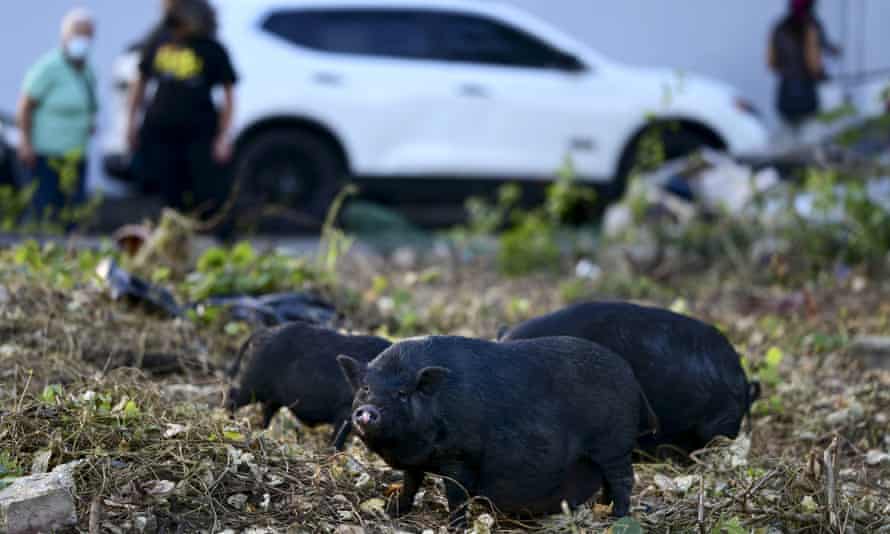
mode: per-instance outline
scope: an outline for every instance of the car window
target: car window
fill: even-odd
[[[334,10],[297,10],[276,12],[269,15],[263,23],[264,29],[297,45],[325,52],[401,58],[427,59],[432,57],[432,44],[429,30],[425,23],[424,13],[406,10],[382,10],[338,9]]]
[[[470,15],[447,13],[436,14],[437,46],[437,57],[451,61],[471,62],[491,65],[536,68],[551,68],[559,64],[559,54],[554,49],[536,38],[521,31],[494,20]]]

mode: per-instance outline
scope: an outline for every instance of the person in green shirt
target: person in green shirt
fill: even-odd
[[[62,21],[62,45],[49,51],[30,68],[25,78],[18,108],[18,121],[21,132],[19,156],[31,177],[37,184],[31,203],[30,217],[42,222],[48,220],[65,224],[72,222],[69,209],[85,201],[86,158],[89,140],[94,131],[97,106],[95,94],[95,76],[87,61],[96,27],[91,15],[86,9],[78,8],[69,12]]]

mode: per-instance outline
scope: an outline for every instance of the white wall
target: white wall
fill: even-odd
[[[772,110],[773,81],[764,64],[766,40],[770,27],[786,8],[786,0],[507,0],[529,10],[574,34],[614,59],[634,64],[667,66],[709,75],[730,82],[767,112]],[[109,73],[113,58],[127,44],[144,33],[157,15],[160,0],[3,0],[0,15],[0,110],[13,111],[23,75],[30,64],[58,40],[59,22],[66,9],[78,4],[91,8],[98,16],[98,42],[93,60],[100,77],[100,98],[109,92]],[[844,38],[843,5],[849,3],[847,17],[849,34],[843,44],[847,51],[843,63],[832,65],[833,70],[876,69],[890,67],[890,32],[885,30],[890,17],[890,0],[821,0],[819,12],[830,34],[837,42]],[[99,168],[94,159],[93,171]]]

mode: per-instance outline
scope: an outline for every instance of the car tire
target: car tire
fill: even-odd
[[[665,162],[686,156],[704,147],[720,148],[715,136],[711,137],[695,131],[681,128],[672,132],[669,126],[661,132],[661,138],[664,148]],[[637,165],[638,155],[641,141],[650,130],[645,130],[634,138],[625,150],[622,156],[615,179],[609,186],[608,196],[612,199],[618,200],[623,196],[632,173]]]
[[[271,204],[279,205],[309,218],[317,224],[323,222],[329,208],[341,188],[346,169],[343,162],[330,142],[317,134],[297,129],[277,129],[259,134],[241,150],[236,163],[236,184],[239,189],[240,203],[262,207]]]

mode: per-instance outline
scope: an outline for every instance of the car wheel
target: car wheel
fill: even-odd
[[[710,137],[698,132],[685,129],[672,130],[668,123],[658,133],[664,150],[664,161],[668,161],[686,156],[695,152],[703,147],[720,148],[720,144],[716,137]],[[624,193],[631,175],[636,171],[640,160],[640,152],[642,148],[642,144],[652,130],[647,130],[638,135],[628,146],[623,153],[616,176],[610,186],[609,196],[614,199],[620,199]]]
[[[248,204],[262,206],[276,204],[294,211],[302,215],[307,215],[317,223],[322,222],[330,205],[339,191],[345,171],[345,166],[329,143],[324,139],[312,133],[293,129],[281,129],[260,134],[244,148],[238,158],[236,175],[241,197]]]

